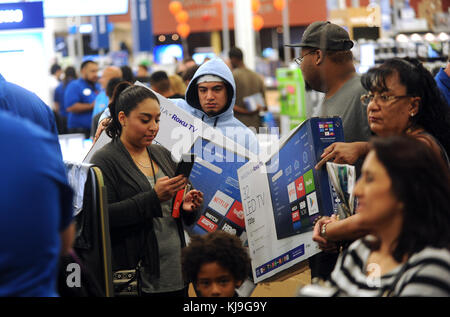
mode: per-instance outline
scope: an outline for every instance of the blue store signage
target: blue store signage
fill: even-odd
[[[109,49],[109,29],[110,27],[108,23],[107,16],[96,16],[91,18],[92,29],[91,40],[91,48],[96,49]]]
[[[139,52],[143,52],[145,51],[152,52],[154,47],[153,36],[152,13],[152,0],[131,0],[131,13],[132,27],[134,47],[134,51]]]
[[[20,3],[8,3],[0,4],[0,30],[22,29],[29,28],[44,28],[43,3],[41,2],[22,2]]]

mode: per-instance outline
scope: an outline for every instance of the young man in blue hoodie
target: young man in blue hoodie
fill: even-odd
[[[259,148],[258,141],[255,133],[243,123],[234,117],[233,109],[236,97],[236,91],[235,82],[230,68],[220,58],[216,58],[210,60],[199,67],[189,84],[186,91],[185,99],[171,99],[175,104],[195,117],[199,118],[205,123],[218,130],[227,137],[244,147],[254,154],[258,154]],[[109,108],[106,108],[99,120],[99,125],[94,140],[98,138],[101,132],[104,128],[104,123],[110,115]]]
[[[187,87],[185,99],[174,99],[173,101],[180,107],[209,125],[219,130],[227,137],[239,144],[243,146],[252,153],[257,154],[259,149],[257,137],[253,131],[246,126],[242,122],[235,118],[233,110],[236,98],[236,88],[234,79],[230,69],[220,58],[215,58],[210,60],[199,67],[194,76]]]

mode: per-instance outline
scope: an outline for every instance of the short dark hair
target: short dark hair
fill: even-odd
[[[326,55],[333,63],[338,64],[342,64],[350,62],[353,62],[353,54],[351,50],[332,51],[328,50],[327,52],[326,50]]]
[[[447,227],[450,222],[450,171],[441,158],[426,144],[414,138],[406,136],[394,136],[390,137],[376,137],[371,140],[370,145],[375,152],[377,158],[385,168],[391,180],[393,194],[403,205],[403,222],[401,232],[397,239],[393,255],[396,261],[401,262],[405,255],[409,256],[420,251],[426,247],[443,248],[450,248],[450,232]]]
[[[202,265],[208,263],[216,262],[229,271],[237,281],[244,281],[251,271],[250,260],[247,250],[242,244],[241,240],[236,236],[220,230],[203,235],[192,235],[190,244],[182,250],[182,268],[184,277],[186,282],[196,283],[198,273]]]
[[[51,76],[52,75],[53,75],[58,71],[62,69],[60,65],[55,63],[55,64],[52,65],[50,69]]]
[[[130,82],[130,83],[134,83],[135,81],[132,69],[127,65],[125,65],[120,67],[122,72],[122,76],[124,80]]]
[[[75,79],[77,79],[77,75],[76,70],[73,66],[68,66],[65,70],[64,80],[63,81],[65,86],[71,81]]]
[[[196,72],[200,66],[201,65],[196,65],[189,67],[182,75],[183,80],[186,81],[191,81],[194,76]]]
[[[158,92],[165,92],[169,90],[170,88],[170,83],[169,78],[166,72],[164,71],[156,71],[151,74],[150,79],[150,85]]]
[[[131,111],[136,108],[139,103],[148,98],[155,100],[159,103],[157,96],[149,89],[145,87],[131,84],[131,83],[125,81],[123,81],[115,86],[112,98],[108,106],[111,114],[111,120],[106,129],[106,134],[113,139],[119,138],[122,131],[122,127],[118,119],[119,112],[123,111],[127,117]]]
[[[241,61],[243,60],[243,54],[242,50],[237,47],[232,47],[229,51],[229,53],[228,54],[230,59],[233,58],[235,58]]]
[[[91,63],[96,64],[98,63],[92,60],[87,60],[83,62],[82,63],[80,67],[80,70],[84,69],[87,65]]]
[[[121,82],[125,80],[124,79],[120,77],[113,77],[115,78],[111,78],[108,82],[105,90],[107,97],[112,98],[113,96],[114,90],[117,85]]]

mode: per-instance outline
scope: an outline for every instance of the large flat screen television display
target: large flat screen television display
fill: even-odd
[[[174,63],[174,59],[175,57],[179,61],[183,59],[183,49],[181,44],[169,44],[167,45],[159,45],[155,46],[153,51],[154,57],[154,62],[158,64],[172,64]]]

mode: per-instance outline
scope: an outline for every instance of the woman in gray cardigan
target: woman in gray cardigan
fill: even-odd
[[[116,86],[112,100],[109,107],[113,116],[106,132],[113,140],[96,152],[91,162],[99,167],[102,171],[107,189],[112,249],[112,259],[113,271],[136,269],[138,284],[138,290],[141,295],[164,295],[187,296],[187,287],[183,280],[181,270],[181,249],[185,244],[182,220],[188,225],[196,221],[196,212],[203,202],[203,195],[200,191],[192,190],[187,193],[181,206],[181,218],[172,217],[173,199],[177,192],[184,189],[188,180],[182,175],[175,176],[176,163],[172,159],[170,152],[161,146],[151,143],[158,133],[160,112],[159,102],[155,94],[147,88],[123,82]]]

